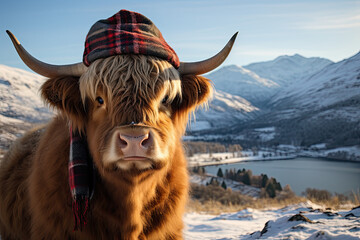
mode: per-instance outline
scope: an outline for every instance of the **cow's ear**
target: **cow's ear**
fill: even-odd
[[[182,77],[181,81],[182,85],[182,95],[181,108],[185,108],[191,110],[192,110],[197,106],[203,104],[207,102],[212,93],[212,88],[211,81],[205,77],[192,75],[186,75]]]
[[[52,78],[47,80],[41,87],[41,94],[43,99],[51,106],[60,111],[68,117],[75,126],[73,127],[82,128],[81,123],[85,123],[86,113],[85,108],[83,103],[81,97],[79,86],[79,77],[64,76],[62,77]]]

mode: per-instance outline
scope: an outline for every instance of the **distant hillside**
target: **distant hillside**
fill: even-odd
[[[215,91],[213,98],[210,102],[208,108],[204,109],[199,109],[196,113],[196,120],[191,123],[188,128],[189,131],[197,131],[206,130],[212,128],[221,128],[241,122],[245,122],[255,118],[259,113],[259,108],[256,107],[244,98],[224,92],[220,91]]]
[[[44,80],[44,78],[38,75],[20,69],[9,67],[4,65],[0,65],[0,149],[8,147],[12,141],[22,134],[25,130],[29,129],[32,125],[50,118],[52,114],[44,104],[39,95],[39,89]]]
[[[270,145],[283,144],[290,144],[306,146],[323,143],[330,147],[349,146],[360,145],[360,52],[354,56],[339,62],[330,64],[320,70],[316,73],[304,77],[282,89],[270,99],[266,110],[260,110],[258,116],[252,120],[245,123],[240,123],[230,126],[226,129],[212,129],[211,135],[225,136],[224,139],[237,139],[250,144]]]
[[[272,111],[266,115],[262,117],[262,121],[270,121],[277,122],[279,126],[279,140],[284,141],[291,139],[304,145],[309,145],[324,142],[334,146],[355,145],[360,145],[360,57],[360,52],[352,57],[336,63],[331,64],[314,74],[290,86],[281,90],[270,102]]]
[[[336,103],[345,101],[354,97],[359,97],[360,93],[360,53],[342,61],[328,65],[319,71],[313,74],[303,78],[289,86],[281,90],[272,98],[271,103],[275,109],[288,109],[290,104],[305,111],[309,108],[314,110],[330,106],[336,104]]]
[[[307,58],[302,56],[298,54],[294,54],[296,55],[290,56],[286,55],[278,57],[274,60],[270,61],[255,63],[244,66],[245,68],[250,70],[254,72],[260,76],[264,78],[270,79],[278,84],[279,86],[284,87],[288,86],[290,84],[295,83],[300,79],[313,74],[317,72],[333,62],[327,59],[316,57]]]
[[[297,54],[293,56],[281,56],[271,61],[250,64],[244,67],[233,65],[223,67],[205,76],[211,79],[217,92],[232,101],[246,103],[245,106],[252,106],[250,111],[243,109],[239,111],[239,107],[234,107],[230,105],[223,107],[224,101],[219,100],[220,95],[215,95],[214,100],[210,104],[210,108],[208,112],[200,110],[196,113],[198,122],[191,125],[196,126],[189,129],[192,132],[199,130],[206,131],[206,130],[213,131],[222,128],[226,125],[228,129],[229,126],[237,123],[243,125],[244,121],[252,121],[257,117],[272,111],[272,107],[268,105],[276,95],[292,83],[301,83],[301,79],[311,76],[333,62],[329,60],[321,58],[306,58]],[[234,95],[238,97],[235,101]],[[288,104],[285,100],[284,104]]]
[[[48,118],[52,115],[44,104],[40,97],[39,91],[40,87],[45,80],[45,78],[35,74],[20,69],[9,67],[4,65],[0,65],[0,115],[4,117],[16,119],[31,122],[38,122]]]
[[[243,98],[255,105],[260,104],[274,94],[280,87],[277,83],[269,79],[263,78],[251,71],[243,67],[233,65],[223,67],[216,71],[206,76],[213,81],[216,91],[221,91],[242,97]]]

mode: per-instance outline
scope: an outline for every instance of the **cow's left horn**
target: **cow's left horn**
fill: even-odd
[[[238,33],[237,31],[228,42],[226,45],[219,53],[212,57],[208,59],[202,61],[196,62],[191,62],[189,63],[185,62],[181,62],[178,70],[181,75],[191,74],[194,75],[198,75],[203,74],[209,72],[217,67],[224,62],[231,50]]]
[[[45,63],[35,58],[26,51],[17,39],[9,30],[6,31],[13,43],[15,48],[23,62],[31,69],[37,73],[43,76],[51,78],[59,76],[65,76],[63,75],[74,76],[81,76],[85,72],[87,68],[82,62],[74,64],[64,65],[53,65]]]

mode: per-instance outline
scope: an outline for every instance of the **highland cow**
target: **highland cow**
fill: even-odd
[[[33,58],[20,44],[12,34],[8,32],[21,58],[31,69],[48,78],[41,88],[41,97],[57,111],[57,115],[47,124],[31,130],[13,144],[0,166],[0,230],[2,239],[182,239],[182,218],[188,194],[188,184],[187,165],[181,140],[186,128],[189,113],[208,100],[212,91],[210,80],[198,75],[212,70],[222,63],[231,50],[235,37],[214,57],[200,62],[189,63],[179,62],[176,54],[166,43],[158,30],[149,19],[137,13],[123,10],[108,19],[99,21],[91,29],[86,39],[83,63],[61,66],[50,65]]]

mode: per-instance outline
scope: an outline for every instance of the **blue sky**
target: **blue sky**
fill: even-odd
[[[211,56],[223,47],[228,40],[235,32],[240,31],[232,53],[223,65],[233,64],[244,65],[254,62],[270,60],[280,55],[291,55],[298,53],[307,57],[320,56],[334,61],[338,61],[356,54],[360,49],[360,0],[330,0],[326,1],[314,0],[291,1],[267,0],[260,1],[254,0],[201,0],[165,1],[153,0],[125,1],[117,0],[103,1],[57,0],[37,1],[17,0],[19,1],[1,0],[0,5],[0,64],[27,69],[16,54],[6,33],[7,29],[14,33],[26,49],[36,57],[44,61],[55,64],[64,64],[82,61],[84,40],[89,29],[97,20],[107,18],[121,9],[126,9],[139,12],[151,19],[158,27],[166,40],[178,54],[181,61],[197,61]]]

